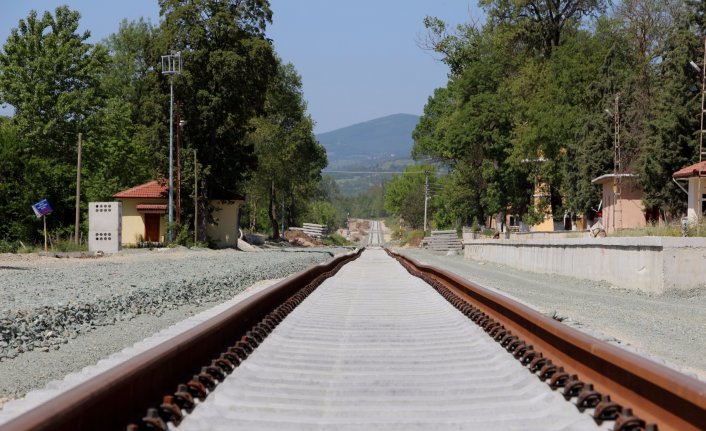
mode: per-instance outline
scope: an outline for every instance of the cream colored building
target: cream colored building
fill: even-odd
[[[122,202],[122,245],[136,245],[144,243],[164,243],[167,235],[168,188],[166,184],[156,181],[153,181],[122,191],[114,195],[115,199]],[[233,247],[237,245],[239,218],[239,207],[243,203],[243,199],[239,197],[231,200],[213,200],[209,202],[212,208],[211,220],[206,227],[207,238],[218,247]]]
[[[706,161],[702,161],[673,173],[673,178],[676,180],[688,181],[688,197],[687,216],[692,224],[697,222],[706,215]]]
[[[240,199],[238,200],[211,200],[210,204],[212,208],[211,216],[213,221],[208,223],[206,231],[207,235],[211,241],[215,243],[217,247],[236,247],[239,234],[239,208],[244,200]]]
[[[602,187],[602,223],[605,230],[609,233],[621,229],[625,229],[645,227],[646,225],[645,209],[642,201],[643,193],[641,188],[637,183],[637,177],[633,174],[606,174],[592,180],[592,183]]]

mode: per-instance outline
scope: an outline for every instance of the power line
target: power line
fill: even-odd
[[[397,171],[321,171],[322,174],[333,173],[339,173],[360,174],[424,174],[424,171],[415,172]]]

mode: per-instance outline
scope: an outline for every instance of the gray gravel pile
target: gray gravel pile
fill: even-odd
[[[198,251],[180,250],[161,252],[140,251],[96,260],[51,260],[47,258],[25,261],[12,261],[12,257],[6,255],[0,258],[0,361],[14,358],[25,352],[57,350],[68,341],[99,327],[130,320],[139,315],[161,316],[165,311],[185,306],[219,302],[231,298],[244,288],[262,279],[281,278],[331,258],[332,252],[294,252],[270,251],[248,254],[231,250],[213,251]]]

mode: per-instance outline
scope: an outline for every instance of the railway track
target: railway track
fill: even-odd
[[[706,385],[690,378],[568,328],[521,305],[442,271],[380,249],[351,253],[298,274],[238,304],[218,316],[0,426],[0,431],[63,429],[67,430],[220,429],[380,429],[496,429],[549,430],[553,429],[680,430],[706,429]]]
[[[381,222],[377,221],[371,221],[370,231],[368,237],[368,246],[382,246],[384,243],[384,233],[382,229]]]

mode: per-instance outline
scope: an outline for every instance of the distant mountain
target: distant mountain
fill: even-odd
[[[410,158],[413,142],[411,134],[419,120],[419,116],[408,114],[394,114],[317,135],[319,142],[326,148],[330,168],[353,164],[353,162],[394,160],[404,158]]]
[[[334,177],[341,191],[346,195],[353,195],[367,190],[372,186],[382,184],[392,176],[387,172],[398,172],[414,162],[411,158],[411,152],[413,145],[412,132],[419,120],[419,116],[407,114],[394,114],[317,135],[319,142],[326,148],[329,163],[324,172],[337,171],[327,174]],[[353,171],[369,173],[343,173],[339,171]]]

